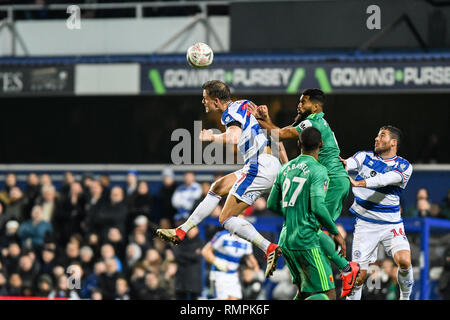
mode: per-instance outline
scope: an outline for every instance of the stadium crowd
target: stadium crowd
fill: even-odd
[[[209,182],[198,183],[194,174],[189,172],[184,175],[184,182],[179,185],[175,183],[173,170],[165,169],[162,176],[162,186],[158,195],[152,195],[147,182],[139,180],[137,171],[130,170],[127,176],[126,186],[113,185],[106,174],[96,179],[87,173],[78,181],[71,172],[65,173],[64,181],[60,188],[56,189],[49,174],[29,174],[25,187],[19,187],[15,173],[6,174],[3,188],[0,192],[0,296],[29,296],[80,299],[199,299],[205,286],[201,275],[203,259],[200,252],[205,243],[200,237],[198,228],[191,229],[186,240],[177,246],[165,243],[154,235],[157,228],[175,226],[185,219],[207,193],[210,186]],[[245,299],[290,299],[296,294],[286,268],[278,270],[271,280],[271,296],[266,295],[264,278],[242,264],[241,277]],[[423,200],[429,201],[428,194],[422,189],[417,193],[417,206],[405,210],[405,215],[417,217],[432,216],[450,219],[450,195],[440,204],[431,203],[423,204]],[[396,298],[396,271],[391,259],[387,257],[379,263],[381,273],[373,275],[382,279],[383,288],[365,293],[368,298]],[[267,209],[263,196],[244,213],[248,216],[270,216],[274,214]],[[441,264],[444,268],[442,274],[448,283],[441,283],[439,289],[443,297],[449,293],[449,247]],[[253,252],[261,266],[265,266],[265,259],[258,249]],[[206,239],[210,239],[219,228],[210,226],[206,231]],[[212,216],[219,216],[220,204]],[[220,177],[218,172],[214,179]]]

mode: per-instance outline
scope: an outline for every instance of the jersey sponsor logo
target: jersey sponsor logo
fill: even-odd
[[[301,122],[299,125],[302,130],[306,129],[307,128],[312,126],[311,122],[308,120],[304,120],[306,121]]]

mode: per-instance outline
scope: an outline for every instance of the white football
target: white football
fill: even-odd
[[[188,48],[186,56],[189,65],[195,68],[205,68],[211,65],[213,61],[214,55],[213,51],[210,46],[201,42],[199,42]]]

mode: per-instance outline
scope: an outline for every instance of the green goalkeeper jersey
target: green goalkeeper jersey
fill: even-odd
[[[324,118],[324,112],[309,115],[306,119],[296,126],[296,129],[300,135],[302,130],[306,129],[308,127],[314,127],[320,131],[322,136],[323,145],[320,150],[319,155],[319,162],[327,168],[330,179],[336,177],[347,177],[348,175],[343,165],[339,160],[340,150],[336,139],[334,133],[327,122]]]
[[[283,215],[284,221],[279,241],[280,247],[292,250],[304,250],[319,247],[318,231],[322,223],[332,234],[337,234],[337,229],[330,216],[324,204],[328,181],[327,169],[317,161],[314,157],[307,155],[301,155],[284,165],[279,173],[270,193],[267,204],[268,208],[274,212]]]

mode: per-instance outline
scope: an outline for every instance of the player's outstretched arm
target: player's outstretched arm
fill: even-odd
[[[214,254],[214,251],[211,245],[208,243],[203,247],[201,252],[203,257],[204,257],[207,262],[216,266],[220,271],[224,271],[224,272],[228,271],[226,264],[219,260],[217,260]]]
[[[242,131],[242,129],[237,126],[234,126],[234,125],[227,128],[226,132],[219,134],[213,134],[213,132],[210,128],[209,130],[203,129],[201,132],[199,137],[200,141],[215,142],[225,144],[238,144]]]
[[[350,180],[352,187],[358,187],[377,188],[384,187],[390,185],[395,185],[401,183],[403,180],[402,174],[396,171],[392,171],[382,174],[378,174],[374,177],[363,180],[354,181],[351,177]]]

